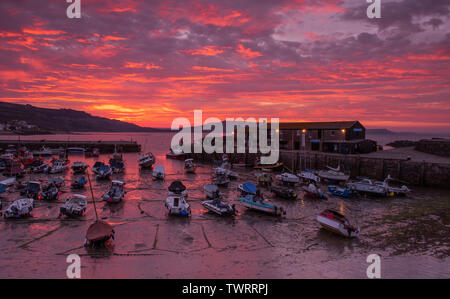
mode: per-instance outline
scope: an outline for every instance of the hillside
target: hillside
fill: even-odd
[[[0,122],[16,120],[22,120],[37,126],[42,129],[54,131],[75,132],[158,132],[169,131],[168,129],[164,129],[141,127],[134,124],[116,120],[101,117],[93,116],[85,112],[69,109],[56,109],[40,108],[30,105],[25,105],[0,102]]]

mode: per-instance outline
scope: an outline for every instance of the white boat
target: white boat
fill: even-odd
[[[370,180],[371,179],[362,179],[362,180],[355,182],[351,182],[347,184],[347,187],[352,191],[356,191],[360,193],[366,193],[383,196],[386,196],[388,191],[386,186],[383,182]]]
[[[66,159],[55,159],[57,160],[52,160],[52,165],[48,168],[48,172],[53,174],[55,173],[59,173],[63,172],[68,169],[68,165],[69,161]]]
[[[323,199],[327,199],[326,195],[322,192],[320,188],[318,188],[312,183],[310,183],[307,187],[305,186],[302,187],[302,189],[305,193],[305,196],[312,198]]]
[[[193,159],[191,158],[185,160],[185,165],[184,167],[186,172],[189,173],[195,173],[195,171],[197,167],[194,163]]]
[[[74,173],[79,174],[85,173],[85,172],[88,167],[89,166],[85,163],[81,161],[77,161],[73,163],[71,167]]]
[[[18,218],[23,217],[29,215],[32,210],[33,210],[33,204],[34,200],[31,198],[23,198],[21,199],[15,200],[9,207],[9,208],[5,210],[4,215],[5,218]]]
[[[204,187],[204,189],[206,197],[207,198],[214,199],[212,198],[220,197],[221,195],[218,186],[215,184],[206,184]]]
[[[213,183],[219,186],[223,187],[227,187],[229,185],[230,181],[229,177],[225,175],[216,175],[212,180]]]
[[[125,193],[124,188],[124,182],[119,180],[113,180],[111,184],[110,190],[105,193],[102,198],[104,202],[105,201],[109,203],[116,203],[122,200],[124,196]]]
[[[146,168],[151,168],[155,162],[156,160],[153,154],[150,152],[140,156],[138,162],[139,167],[143,169]]]
[[[298,177],[303,179],[304,180],[309,182],[314,181],[312,182],[319,183],[320,181],[320,177],[315,174],[311,171],[300,171],[297,175]]]
[[[340,171],[340,166],[337,167],[339,168],[333,168],[329,166],[327,166],[327,170],[322,170],[318,172],[318,176],[322,179],[336,182],[345,181],[347,181],[348,180],[350,176],[345,174],[344,173]]]
[[[15,177],[11,177],[6,179],[5,179],[1,181],[0,180],[0,184],[7,186],[11,186],[15,184],[16,180],[16,178]]]
[[[285,183],[295,184],[299,182],[299,178],[296,175],[288,173],[283,173],[281,174],[276,176],[277,179],[282,182]]]
[[[67,216],[72,217],[81,216],[85,214],[87,204],[87,200],[86,196],[81,195],[77,194],[73,194],[70,198],[68,198],[64,204],[60,207],[60,213]]]
[[[237,212],[234,205],[230,205],[222,201],[221,201],[220,197],[216,197],[216,198],[210,200],[202,201],[202,205],[207,209],[210,211],[215,213],[221,216],[230,215],[235,215]]]
[[[361,229],[350,224],[346,217],[336,211],[328,209],[319,214],[317,217],[317,220],[323,228],[336,233],[342,236],[347,237],[353,238],[354,237],[358,237]]]
[[[168,214],[171,215],[190,216],[191,214],[191,209],[184,196],[179,196],[171,195],[166,198],[165,202],[165,206],[168,211]]]
[[[153,170],[152,175],[154,180],[164,180],[165,176],[165,172],[164,167],[159,165],[155,165],[154,169]]]
[[[44,146],[39,150],[37,150],[33,151],[33,155],[38,156],[50,156],[54,154],[52,150],[51,149]]]
[[[393,179],[389,174],[388,176],[383,182],[387,190],[387,194],[391,196],[398,195],[405,195],[413,191],[410,189],[405,185],[401,181]]]
[[[230,170],[231,169],[225,168],[227,167],[219,166],[221,167],[214,168],[215,175],[220,176],[226,176],[230,179],[237,179],[238,177],[238,173]]]
[[[44,163],[41,164],[36,166],[35,166],[32,167],[31,170],[33,173],[43,173],[49,166],[48,164]]]

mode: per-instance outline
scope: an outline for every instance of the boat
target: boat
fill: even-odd
[[[385,185],[387,190],[387,194],[391,196],[399,195],[403,195],[403,196],[413,191],[407,187],[402,181],[394,179],[389,175],[388,175],[384,182]]]
[[[315,174],[312,171],[308,170],[304,170],[306,171],[301,171],[296,175],[304,181],[311,183],[312,182],[316,183],[316,184],[320,182],[320,177]]]
[[[258,169],[275,170],[282,170],[283,168],[283,163],[281,162],[277,162],[279,163],[271,164],[263,164],[257,163],[257,164],[253,166],[253,168]]]
[[[345,216],[334,210],[328,209],[323,211],[317,216],[317,220],[323,228],[330,231],[338,234],[342,236],[347,237],[353,238],[354,237],[358,237],[360,233],[360,228],[352,225],[350,223]]]
[[[20,150],[19,151],[19,155],[18,157],[21,162],[25,168],[27,168],[31,166],[35,161],[42,161],[38,158],[34,158],[33,153],[25,148]]]
[[[84,155],[86,150],[85,148],[77,147],[69,147],[71,148],[67,148],[67,152],[73,155]]]
[[[71,185],[72,188],[75,189],[80,189],[84,188],[85,184],[86,186],[87,181],[85,177],[83,177],[85,176],[81,177],[74,181]]]
[[[180,195],[170,195],[166,198],[165,205],[166,209],[168,210],[168,214],[171,215],[190,216],[191,214],[191,209],[184,196]]]
[[[388,192],[386,185],[382,182],[378,181],[374,181],[367,178],[364,178],[360,180],[360,181],[347,183],[347,187],[352,191],[356,191],[360,193],[364,193],[381,196],[386,196]]]
[[[197,169],[197,165],[195,165],[193,159],[191,158],[185,160],[185,164],[184,167],[186,172],[189,173],[195,173],[196,167]]]
[[[358,193],[355,191],[348,189],[350,188],[345,188],[334,185],[329,185],[328,188],[328,190],[332,195],[345,198],[353,198],[358,196]]]
[[[90,248],[107,248],[111,246],[112,240],[114,240],[114,236],[115,232],[111,225],[101,220],[97,220],[97,221],[90,225],[87,231],[84,246]]]
[[[18,218],[28,216],[33,209],[33,205],[34,201],[32,198],[24,198],[16,200],[4,211],[4,218]]]
[[[214,198],[219,197],[221,196],[220,191],[217,185],[215,184],[206,184],[204,187],[204,189],[206,197],[207,198],[213,199]]]
[[[16,183],[16,179],[15,177],[11,177],[6,179],[5,179],[1,181],[0,180],[0,184],[5,185],[7,187],[12,186]]]
[[[151,168],[154,164],[156,160],[155,156],[150,152],[149,153],[139,156],[138,164],[141,169],[146,169]]]
[[[213,183],[219,186],[223,187],[227,187],[229,185],[230,181],[229,177],[225,175],[216,175],[212,180]]]
[[[46,172],[54,174],[55,173],[61,173],[68,169],[69,160],[67,159],[63,158],[61,159],[56,159],[52,160],[52,164],[48,169],[47,167]]]
[[[7,186],[1,183],[0,184],[0,195],[5,192],[6,192],[7,188]]]
[[[40,162],[42,163],[40,163],[36,165],[32,166],[31,171],[34,173],[41,173],[45,172],[45,171],[49,166],[48,164],[44,163]]]
[[[6,166],[6,165],[5,161],[1,160],[0,161],[0,172],[3,172],[5,170]]]
[[[236,215],[237,212],[235,208],[235,205],[231,205],[221,201],[220,197],[215,197],[215,198],[208,200],[202,201],[202,205],[208,210],[221,216],[234,215]]]
[[[44,146],[42,146],[41,149],[33,151],[33,155],[36,156],[50,156],[54,154],[54,153],[51,149]]]
[[[105,166],[105,163],[101,161],[96,161],[91,169],[91,171],[95,174],[97,174],[99,169],[101,168],[99,167]]]
[[[287,199],[296,199],[297,197],[297,195],[296,191],[290,188],[283,186],[273,186],[270,188],[271,192],[272,192],[279,197]]]
[[[169,185],[168,190],[168,195],[175,195],[180,196],[187,197],[188,195],[186,187],[181,183],[183,182],[176,180],[178,181],[174,181]]]
[[[281,182],[287,184],[295,184],[299,182],[299,178],[296,175],[292,174],[286,172],[276,176],[277,179]]]
[[[350,176],[345,174],[344,173],[340,171],[340,166],[337,167],[339,168],[333,168],[329,166],[327,166],[327,170],[322,170],[318,172],[318,176],[322,179],[334,182],[344,182],[348,180]]]
[[[238,186],[238,190],[241,192],[241,196],[252,195],[256,195],[257,188],[253,183],[249,182],[244,182],[246,183],[240,184]]]
[[[88,167],[89,166],[85,163],[80,161],[76,161],[78,162],[74,162],[71,167],[75,175],[76,174],[81,174],[85,173],[85,172]]]
[[[98,148],[94,148],[90,151],[86,151],[85,153],[85,157],[99,157],[100,153],[100,150]]]
[[[166,158],[180,160],[185,160],[186,158],[186,154],[181,149],[179,150],[175,150],[175,151],[171,148],[169,153],[166,154]]]
[[[246,208],[254,210],[259,211],[277,216],[285,215],[286,214],[285,210],[281,207],[276,206],[264,200],[261,194],[257,194],[259,193],[258,191],[256,195],[251,195],[241,196],[239,199]]]
[[[26,198],[30,198],[37,199],[39,194],[41,190],[41,185],[39,182],[35,181],[28,181],[25,186],[25,188],[20,191],[20,195],[26,197]]]
[[[238,177],[238,173],[230,170],[231,169],[226,168],[222,166],[216,168],[214,168],[214,171],[215,175],[220,176],[226,176],[230,179],[237,179]]]
[[[110,190],[105,193],[102,197],[103,201],[105,201],[109,203],[116,203],[122,200],[124,196],[125,193],[124,188],[124,182],[119,180],[112,180]]]
[[[112,158],[109,160],[109,164],[112,172],[115,173],[120,173],[124,172],[125,168],[125,166],[122,155],[118,153],[115,151]]]
[[[64,178],[60,177],[56,177],[49,179],[48,184],[53,184],[59,189],[60,189],[65,185],[65,181]]]
[[[86,196],[81,195],[77,194],[73,194],[72,196],[68,198],[65,202],[60,208],[60,213],[63,215],[71,217],[77,217],[82,216],[85,214],[87,205],[87,200]]]
[[[112,172],[111,168],[107,165],[103,165],[98,169],[96,177],[97,180],[104,180],[109,179],[112,173]]]
[[[61,193],[59,189],[56,185],[52,184],[47,184],[42,188],[42,192],[39,194],[38,198],[41,200],[45,200],[50,201],[57,200],[59,196]]]
[[[327,198],[324,193],[322,193],[321,189],[316,187],[313,183],[311,183],[307,186],[303,186],[302,189],[305,193],[305,196],[310,198],[323,199],[327,199]]]
[[[258,183],[261,187],[262,186],[268,187],[272,185],[273,179],[272,177],[269,173],[265,173],[263,172],[257,175]]]
[[[155,165],[153,170],[152,175],[154,180],[164,180],[165,176],[165,172],[164,167],[159,165]]]

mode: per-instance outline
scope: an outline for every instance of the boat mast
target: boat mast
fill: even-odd
[[[96,221],[98,221],[98,213],[97,215],[95,200],[92,187],[90,178],[89,171],[87,171],[87,175],[90,189],[92,199],[94,207],[95,215],[96,217]]]

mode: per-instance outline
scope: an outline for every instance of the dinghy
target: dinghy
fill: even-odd
[[[61,189],[65,184],[64,178],[60,177],[55,177],[50,179],[49,178],[48,184],[53,184],[59,189]]]
[[[40,193],[38,198],[41,200],[52,201],[57,200],[60,194],[60,192],[58,188],[53,184],[46,184],[42,189],[41,193]]]
[[[216,176],[226,176],[230,179],[237,179],[238,177],[238,173],[226,168],[221,166],[221,167],[214,168],[214,172]]]
[[[353,191],[348,188],[344,188],[334,185],[329,185],[328,188],[329,191],[332,195],[345,198],[353,198],[358,196],[358,193],[355,191]]]
[[[89,166],[85,163],[80,161],[77,161],[73,163],[71,168],[72,168],[74,174],[81,174],[85,173],[85,172],[88,167]]]
[[[61,173],[67,170],[68,168],[68,166],[69,160],[65,159],[54,159],[53,161],[52,159],[51,166],[48,168],[47,168],[46,172],[53,174],[57,173]]]
[[[310,183],[307,187],[303,186],[302,189],[305,193],[305,196],[310,198],[321,199],[327,199],[327,197],[322,193],[321,189],[316,187],[313,183]]]
[[[268,187],[272,185],[273,180],[272,175],[271,175],[268,173],[261,173],[257,175],[258,183],[261,186]]]
[[[97,180],[105,180],[109,179],[112,173],[112,172],[111,168],[107,165],[102,165],[98,170],[96,177]]]
[[[277,216],[285,215],[286,214],[285,210],[281,207],[276,206],[264,200],[261,194],[256,194],[258,195],[251,195],[241,196],[239,199],[246,208],[254,210]]]
[[[320,177],[315,174],[311,171],[307,170],[303,171],[301,171],[296,175],[304,181],[311,183],[312,182],[316,183],[316,184],[320,182]]]
[[[384,181],[385,186],[387,190],[387,194],[391,196],[399,195],[403,195],[404,196],[409,193],[413,191],[410,189],[405,185],[404,185],[402,181],[394,179],[389,175],[388,175],[386,179]]]
[[[92,170],[93,173],[96,174],[98,173],[99,169],[105,165],[105,163],[100,161],[96,161],[98,162],[95,162],[91,170]]]
[[[15,177],[11,177],[9,178],[8,178],[4,180],[0,181],[0,184],[7,186],[7,187],[12,186],[16,183],[16,179]]]
[[[297,194],[296,191],[290,188],[282,186],[272,186],[270,190],[276,195],[279,197],[287,199],[295,199],[297,198]]]
[[[350,223],[345,216],[334,210],[328,209],[322,212],[317,216],[317,220],[323,228],[330,231],[338,234],[342,236],[347,237],[353,238],[354,237],[358,237],[360,232],[360,228],[352,225]]]
[[[39,194],[41,190],[41,185],[39,182],[35,181],[28,181],[25,186],[25,188],[20,191],[20,195],[26,197],[26,198],[30,198],[37,199]]]
[[[38,165],[32,166],[31,171],[34,173],[41,173],[45,172],[46,169],[49,168],[49,165],[45,163],[41,163]]]
[[[250,182],[245,182],[247,183],[239,184],[238,186],[238,190],[241,192],[241,196],[252,195],[256,195],[257,188],[254,184]]]
[[[322,170],[318,172],[318,176],[322,179],[334,182],[344,182],[348,180],[349,179],[349,175],[347,175],[340,171],[340,166],[337,167],[339,168],[333,168],[329,166],[327,166],[327,170]]]
[[[184,167],[186,172],[189,173],[195,173],[197,167],[194,163],[193,159],[191,157],[190,159],[186,159],[185,162],[185,163]]]
[[[206,198],[208,198],[212,199],[220,196],[221,195],[218,187],[216,184],[206,184],[204,187],[205,195],[206,193]]]
[[[115,151],[112,158],[109,160],[109,164],[112,172],[115,173],[123,173],[125,170],[125,165],[123,159],[122,154],[119,154],[115,149]]]
[[[299,182],[299,178],[296,175],[288,173],[283,173],[275,177],[281,182],[287,184],[295,184]]]
[[[102,199],[105,201],[109,203],[116,203],[122,200],[124,196],[125,193],[124,188],[124,182],[119,180],[113,180],[111,184],[110,190],[103,195]]]
[[[216,198],[210,200],[202,201],[202,205],[208,210],[221,216],[234,215],[236,215],[237,212],[234,205],[230,205],[222,201],[221,201],[220,197],[216,197]]]
[[[4,213],[4,218],[18,218],[28,216],[33,209],[33,205],[34,201],[32,198],[24,198],[16,200],[15,200]]]
[[[141,169],[148,169],[152,167],[156,161],[156,159],[152,153],[150,151],[149,153],[139,156],[138,164]]]
[[[191,210],[189,205],[186,201],[185,197],[181,195],[179,195],[181,196],[171,195],[166,198],[165,205],[169,215],[190,216],[191,214]]]
[[[364,193],[381,196],[386,196],[388,191],[384,183],[382,182],[377,181],[373,181],[369,179],[364,178],[359,181],[355,182],[351,182],[347,184],[347,187],[352,191],[356,191],[360,193]]]
[[[157,165],[156,165],[153,170],[152,175],[153,179],[156,180],[164,180],[165,176],[165,171],[163,166]]]
[[[84,246],[90,248],[97,248],[95,249],[104,248],[109,248],[112,244],[112,240],[114,240],[114,236],[115,232],[110,224],[100,220],[97,221],[90,225],[87,231]]]
[[[87,181],[85,177],[83,177],[85,176],[81,177],[74,181],[71,185],[72,188],[75,189],[80,189],[84,188],[85,184],[86,186]]]
[[[168,190],[168,195],[173,195],[187,197],[187,190],[185,186],[183,185],[181,181],[174,181],[169,185]]]

